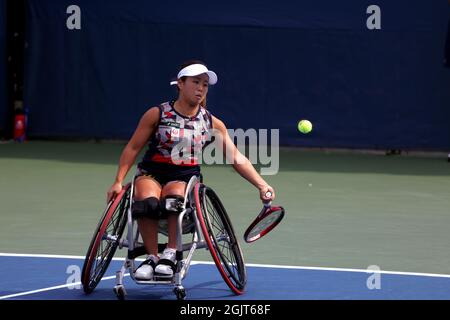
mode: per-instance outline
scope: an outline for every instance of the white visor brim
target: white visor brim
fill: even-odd
[[[218,80],[217,74],[213,71],[207,69],[205,65],[199,64],[193,64],[186,67],[181,70],[180,71],[177,76],[177,80],[185,76],[196,76],[202,74],[207,74],[209,78],[208,82],[211,86],[212,85],[216,84]],[[171,80],[170,85],[176,85],[178,81],[172,81]]]

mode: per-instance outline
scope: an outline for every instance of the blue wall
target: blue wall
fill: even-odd
[[[0,139],[2,131],[4,133],[6,129],[7,105],[7,94],[6,69],[7,65],[6,56],[6,0],[0,0]]]
[[[254,0],[200,3],[185,1],[153,3],[149,1],[86,1],[28,0],[28,35],[30,45],[26,55],[25,103],[29,111],[30,136],[121,138],[129,139],[141,115],[148,107],[175,97],[175,92],[168,84],[182,61],[193,58],[204,60],[219,76],[219,83],[211,88],[208,100],[210,110],[231,128],[279,128],[281,144],[289,145],[331,147],[448,149],[450,145],[450,70],[443,67],[443,50],[450,8],[446,1],[394,0],[367,1],[355,0],[340,3],[330,0],[315,2]],[[66,26],[66,8],[73,3],[81,7],[81,30],[68,30]],[[367,6],[377,4],[381,9],[381,30],[367,30]],[[314,131],[306,137],[296,130],[297,121],[303,118],[310,119],[314,125]]]

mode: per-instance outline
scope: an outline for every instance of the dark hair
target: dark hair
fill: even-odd
[[[207,65],[203,62],[199,60],[193,59],[185,61],[181,64],[177,72],[177,73],[179,72],[186,67],[195,64],[201,64],[207,67]],[[206,95],[205,97],[200,103],[201,106],[206,109]],[[185,76],[180,78],[183,82],[187,79],[186,78]],[[177,85],[177,89],[179,92],[179,89]],[[177,79],[173,80],[176,81]]]
[[[206,67],[208,66],[203,62],[199,60],[191,59],[193,60],[188,60],[182,63],[179,68],[178,71],[178,72],[182,70],[184,68],[190,65],[197,64],[201,64],[205,66]]]

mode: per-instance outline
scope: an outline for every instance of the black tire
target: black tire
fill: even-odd
[[[175,288],[174,291],[175,294],[177,298],[177,300],[185,300],[186,298],[186,291],[183,287],[183,289],[179,288]]]
[[[88,294],[94,290],[102,278],[108,267],[115,253],[127,222],[127,211],[129,206],[130,190],[130,184],[126,184],[114,200],[109,202],[99,223],[95,231],[85,258],[82,271],[81,280],[84,292]],[[113,237],[108,239],[106,236]]]
[[[114,288],[114,290],[113,290],[116,295],[117,299],[120,300],[125,300],[126,293],[124,288],[123,286],[119,286],[119,287]]]
[[[200,183],[195,188],[196,210],[201,227],[210,252],[217,267],[222,277],[231,290],[238,295],[242,294],[247,281],[247,274],[242,252],[229,217],[217,194],[210,188]]]

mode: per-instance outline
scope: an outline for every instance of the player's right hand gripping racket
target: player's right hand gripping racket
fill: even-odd
[[[271,201],[267,203],[264,203],[264,207],[259,214],[246,230],[244,234],[244,240],[248,243],[254,242],[259,239],[265,235],[278,225],[284,217],[285,211],[283,207],[279,206],[271,206]],[[272,193],[267,191],[266,197],[271,197]]]

